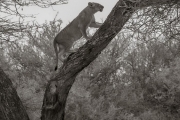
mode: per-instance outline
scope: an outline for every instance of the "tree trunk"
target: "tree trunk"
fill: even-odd
[[[145,7],[155,5],[170,4],[168,3],[174,4],[178,2],[178,0],[119,0],[107,18],[104,23],[90,40],[75,53],[70,55],[64,63],[62,67],[60,69],[57,76],[49,82],[44,96],[42,113],[41,119],[44,120],[64,120],[64,111],[67,97],[70,89],[73,84],[78,73],[91,63],[101,52],[118,33],[129,19],[134,11],[143,7]],[[55,94],[53,93],[51,97],[57,98],[58,99],[53,101],[55,102],[50,104],[52,109],[45,109],[50,105],[49,103],[50,91],[51,81],[57,81],[57,93]]]
[[[11,81],[8,77],[3,71],[0,67],[0,120],[29,120],[29,119],[24,107],[23,106],[21,101],[17,94],[16,90],[14,89]]]

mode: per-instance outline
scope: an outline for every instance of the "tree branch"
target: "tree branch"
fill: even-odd
[[[29,120],[29,118],[21,101],[20,100],[20,99],[17,94],[16,90],[14,89],[11,81],[1,68],[0,69],[0,92],[1,90],[0,95],[0,119],[3,120]]]

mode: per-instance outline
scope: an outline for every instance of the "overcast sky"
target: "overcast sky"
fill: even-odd
[[[46,21],[50,21],[54,19],[54,18],[58,11],[59,12],[57,18],[63,20],[63,26],[67,25],[70,22],[88,5],[88,2],[95,2],[99,3],[104,6],[104,8],[103,12],[99,12],[95,14],[97,21],[101,22],[101,19],[105,20],[108,15],[114,6],[117,2],[119,0],[69,0],[68,4],[58,5],[48,8],[41,8],[33,6],[24,7],[23,9],[23,13],[28,14],[36,14],[36,20],[40,23],[44,23]]]

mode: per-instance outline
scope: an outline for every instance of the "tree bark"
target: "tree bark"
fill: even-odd
[[[51,84],[51,81],[57,81],[58,85],[57,86],[57,99],[56,103],[52,103],[57,105],[55,109],[51,110],[47,109],[45,109],[48,104],[48,96],[49,90],[47,86],[47,88],[45,92],[43,103],[42,115],[41,119],[44,120],[64,120],[64,111],[67,97],[70,89],[73,84],[78,73],[91,63],[101,52],[109,43],[119,32],[132,15],[134,11],[143,7],[146,7],[154,5],[171,4],[177,4],[178,0],[119,0],[112,10],[111,12],[107,18],[104,23],[94,35],[91,40],[90,40],[84,45],[75,53],[70,55],[64,63],[62,67],[60,69],[57,76],[48,83],[48,86]],[[57,102],[58,100],[58,104],[56,104]]]
[[[17,94],[16,90],[14,89],[11,81],[8,77],[3,71],[0,67],[0,120],[29,120],[29,118],[21,101]]]

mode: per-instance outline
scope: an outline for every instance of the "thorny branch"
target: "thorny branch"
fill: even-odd
[[[67,3],[67,0],[1,0],[0,3],[0,40],[1,47],[4,42],[8,42],[18,40],[22,37],[27,34],[26,32],[29,25],[25,22],[25,18],[30,17],[35,17],[32,15],[26,15],[21,13],[20,10],[23,9],[24,6],[33,6],[46,7],[46,8],[51,6],[54,5],[64,4]]]

